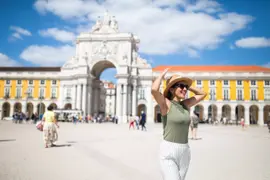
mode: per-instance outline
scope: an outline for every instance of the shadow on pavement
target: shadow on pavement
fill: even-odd
[[[12,141],[16,141],[16,139],[6,139],[4,140],[0,140],[0,142],[5,142]]]
[[[59,145],[54,145],[51,147],[71,147],[73,145],[69,144],[63,144]]]

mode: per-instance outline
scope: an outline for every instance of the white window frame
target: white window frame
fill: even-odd
[[[202,80],[196,80],[196,86],[198,87],[202,87],[203,86],[202,83],[203,84]],[[198,81],[202,82],[201,83],[201,84],[198,84]]]
[[[42,97],[45,98],[45,88],[41,87],[39,89],[39,94],[38,98]],[[41,91],[42,92],[43,89],[43,95],[42,95]]]
[[[258,93],[256,88],[251,88],[250,91],[250,99],[251,101],[255,101],[258,100]],[[255,99],[252,98],[252,92],[254,89],[256,93],[255,94]]]
[[[22,88],[20,87],[16,87],[16,93],[15,98],[21,98],[22,96]],[[18,91],[20,88],[20,93],[18,93]]]
[[[223,88],[222,91],[223,96],[223,100],[229,101],[230,99],[230,89],[228,88]],[[229,98],[225,99],[225,95],[224,91],[227,90],[228,92],[228,97]]]
[[[6,96],[8,94],[10,98],[10,96],[11,93],[10,92],[11,88],[9,87],[5,87],[4,92],[4,96]],[[9,93],[7,93],[7,92],[8,92]]]
[[[211,101],[215,101],[216,99],[216,89],[214,88],[209,88],[209,100]],[[211,92],[214,92],[214,97],[212,100],[211,96],[212,98]]]
[[[28,89],[28,94],[29,92],[28,96],[29,98],[33,98],[33,92],[34,88],[30,87]]]
[[[57,86],[57,82],[57,80],[54,80],[55,79],[51,80],[51,85],[53,86]],[[53,80],[54,81],[56,82],[56,84],[53,84]]]
[[[270,98],[270,87],[266,87],[264,90],[264,100],[268,100],[269,102]],[[266,91],[268,91],[268,97],[266,99],[266,93],[267,95]]]
[[[264,80],[264,85],[266,87],[270,87],[270,80]],[[267,86],[265,82],[268,81],[269,82],[269,86],[268,84]]]
[[[209,86],[215,86],[216,85],[216,81],[214,80],[209,80]],[[212,85],[211,82],[214,82]]]
[[[230,84],[229,80],[223,80],[223,86],[227,86],[226,87],[230,85]],[[227,83],[229,84],[225,84],[225,81],[229,82]]]
[[[18,79],[16,82],[17,86],[22,86],[23,82],[22,80]],[[19,81],[21,81],[21,84],[19,84]]]
[[[258,84],[256,80],[250,80],[250,87],[257,87],[257,83]],[[255,81],[255,85],[252,85],[252,81]]]
[[[11,86],[11,80],[7,79],[6,81],[5,79],[5,85],[7,86]],[[9,84],[7,84],[7,81],[9,81]]]
[[[34,80],[30,79],[29,81],[28,79],[28,85],[30,86],[34,86]],[[30,84],[30,81],[32,81],[32,84]]]
[[[244,89],[242,88],[237,88],[236,91],[236,100],[241,101],[245,100],[244,99]],[[241,90],[242,94],[241,99],[237,98],[239,97],[238,91]]]
[[[244,82],[243,80],[242,80],[236,80],[236,87],[242,87],[243,89],[244,85],[243,86]],[[238,81],[241,81],[241,85],[238,85]]]
[[[57,88],[56,87],[52,87],[51,90],[51,98],[57,98]],[[53,90],[55,90],[55,96],[53,96]]]
[[[66,88],[66,94],[65,98],[72,98],[72,88],[68,88],[70,87]]]
[[[46,80],[41,79],[39,84],[41,85],[39,86],[45,86],[46,84]],[[44,81],[44,84],[40,83],[43,81]]]

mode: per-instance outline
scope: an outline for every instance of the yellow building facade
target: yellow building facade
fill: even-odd
[[[155,77],[165,69],[169,67],[168,77],[173,74],[178,74],[192,78],[193,80],[192,86],[194,86],[203,89],[207,94],[206,99],[191,109],[199,113],[201,120],[206,120],[212,118],[219,120],[226,118],[227,120],[238,121],[243,117],[247,124],[257,124],[264,125],[269,118],[270,114],[270,69],[268,68],[256,66],[171,66],[160,66],[153,68]],[[162,83],[161,93],[166,87],[166,79]],[[156,103],[155,112],[155,118],[159,112],[158,106]],[[186,99],[194,95],[194,94],[188,91]]]

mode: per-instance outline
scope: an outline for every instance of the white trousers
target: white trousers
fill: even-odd
[[[185,180],[186,175],[189,167],[191,154],[190,152],[190,148],[188,144],[184,144],[174,143],[163,140],[160,145],[160,161],[163,180]]]

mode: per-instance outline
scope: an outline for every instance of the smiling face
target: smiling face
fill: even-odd
[[[180,81],[176,83],[170,88],[170,91],[173,96],[173,100],[174,99],[176,98],[177,100],[184,99],[185,99],[186,94],[188,89],[188,86],[186,82],[184,81]]]

